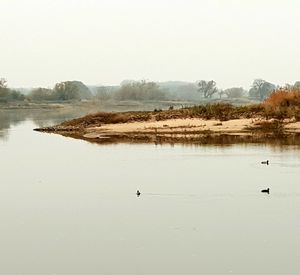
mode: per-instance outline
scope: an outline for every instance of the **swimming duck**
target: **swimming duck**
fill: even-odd
[[[269,165],[269,160],[265,160],[267,161],[262,161],[261,164],[264,164]]]
[[[268,193],[269,194],[270,189],[269,188],[261,190],[262,193]]]
[[[138,190],[137,189],[136,195],[139,196],[141,195],[140,191]]]

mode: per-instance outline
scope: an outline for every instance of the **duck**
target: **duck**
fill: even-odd
[[[140,196],[141,194],[139,190],[137,190],[136,193],[137,196]]]
[[[265,160],[267,161],[262,161],[261,164],[264,164],[269,165],[269,160]]]
[[[262,193],[268,193],[269,195],[270,189],[269,188],[261,190]]]

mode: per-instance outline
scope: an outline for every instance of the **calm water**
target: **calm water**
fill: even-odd
[[[300,274],[300,147],[275,147],[259,145],[203,146],[108,145],[97,145],[78,140],[31,131],[35,127],[58,122],[67,117],[50,114],[44,116],[2,115],[0,130],[0,157],[1,171],[0,198],[0,274],[11,275],[35,275],[54,274],[58,275],[137,274]],[[261,194],[260,190],[269,187],[271,191],[270,195]],[[269,166],[260,165],[260,161],[268,159],[272,162]],[[134,194],[138,188],[143,193],[139,198]]]

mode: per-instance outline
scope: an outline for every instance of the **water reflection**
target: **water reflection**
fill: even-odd
[[[107,136],[104,138],[94,138],[96,139],[87,138],[71,133],[62,133],[63,136],[86,141],[92,143],[101,145],[120,144],[153,144],[157,146],[166,145],[174,146],[178,144],[189,147],[206,146],[216,147],[220,146],[225,147],[233,146],[238,144],[246,146],[249,145],[271,146],[275,150],[279,151],[289,149],[298,149],[300,145],[300,134],[295,134],[286,136],[254,135],[232,135],[227,134],[215,135],[208,135],[198,136],[193,139],[189,136],[185,139],[183,135],[180,138],[155,135],[134,136],[122,135],[117,135]]]
[[[95,112],[99,109],[81,108],[78,109],[74,108],[59,108],[55,109],[48,109],[42,110],[44,109],[22,110],[23,109],[17,110],[0,110],[0,139],[7,140],[9,133],[11,127],[16,126],[21,123],[29,120],[34,122],[37,127],[44,127],[57,124],[67,120],[80,117],[85,115],[91,112]]]
[[[6,139],[8,138],[9,130],[11,126],[19,124],[22,120],[22,116],[21,115],[15,112],[4,111],[0,111],[0,139]]]
[[[110,112],[111,111],[148,111],[152,110],[158,106],[154,103],[145,105],[133,104],[129,102],[125,102],[121,104],[104,105],[97,103],[87,103],[86,106],[83,102],[79,105],[66,105],[54,107],[35,109],[0,109],[0,139],[7,140],[9,134],[9,130],[12,126],[17,125],[22,122],[28,120],[33,121],[36,125],[36,127],[45,127],[57,124],[63,122],[63,121],[81,117],[91,113],[94,113],[102,111]],[[165,108],[167,106],[160,106]]]

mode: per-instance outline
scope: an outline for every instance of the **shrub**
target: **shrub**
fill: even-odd
[[[296,89],[293,89],[289,90],[285,89],[281,89],[272,93],[269,98],[265,99],[264,105],[267,107],[275,108],[279,107],[283,107],[298,106],[299,108],[300,102],[300,88]]]
[[[282,119],[284,118],[288,118],[292,117],[299,118],[300,116],[300,88],[295,88],[297,89],[281,89],[272,93],[269,98],[268,98],[264,101],[263,106],[264,106],[266,115]]]

